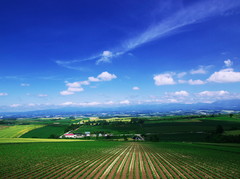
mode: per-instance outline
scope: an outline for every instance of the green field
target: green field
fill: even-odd
[[[76,123],[82,120],[83,119],[77,119],[61,118],[20,118],[15,121],[16,124],[33,124],[48,125],[52,125],[56,124],[63,125],[68,125],[74,123]]]
[[[42,125],[17,125],[8,127],[4,128],[1,128],[0,131],[0,138],[17,138],[30,131],[38,128],[42,128],[44,126]]]
[[[240,119],[234,119],[227,116],[221,116],[219,117],[208,117],[196,118],[192,119],[191,117],[168,117],[163,118],[159,117],[151,118],[144,118],[144,121],[140,123],[137,122],[133,123],[129,122],[122,123],[116,122],[99,124],[97,123],[91,123],[80,126],[77,130],[73,131],[76,133],[82,133],[86,132],[97,133],[111,133],[115,135],[124,134],[141,134],[146,136],[148,140],[152,137],[149,135],[157,135],[158,141],[175,141],[204,142],[210,135],[216,131],[217,126],[222,126],[224,131],[231,131],[235,129],[240,129]]]
[[[224,135],[234,135],[232,136],[240,135],[240,130],[233,130],[229,131],[226,131],[225,130]]]
[[[22,138],[57,138],[61,135],[64,134],[65,131],[67,127],[67,125],[47,125],[49,126],[45,126],[41,128],[39,128],[32,130],[25,134],[20,137]]]
[[[107,178],[132,178],[130,179],[160,178],[240,178],[240,147],[239,140],[240,120],[237,115],[233,117],[225,116],[185,116],[136,118],[132,119],[129,118],[120,120],[112,118],[105,121],[104,119],[89,118],[82,124],[73,123],[79,120],[67,119],[24,119],[11,121],[11,125],[1,125],[0,130],[0,151],[1,155],[0,162],[0,178]],[[90,141],[74,139],[47,139],[57,137],[70,130],[74,130],[71,132],[80,133],[88,132],[95,133],[110,133],[116,135],[109,138],[105,137],[100,138],[92,137],[87,137],[98,141]],[[127,136],[129,140],[135,134],[141,134],[145,138],[145,142],[123,142]],[[112,141],[117,139],[123,140],[121,142]],[[20,136],[22,138],[9,138]]]
[[[240,174],[240,146],[236,144],[235,145],[227,144],[221,145],[198,143],[183,143],[159,142],[155,143],[133,142],[94,142],[80,142],[42,143],[0,144],[0,150],[1,154],[0,163],[0,177],[5,178],[81,178],[134,178],[138,179],[143,178],[235,178],[239,178]]]
[[[183,142],[181,141],[190,142],[238,142],[240,139],[239,135],[240,125],[240,118],[238,114],[231,117],[229,115],[193,116],[171,116],[139,117],[132,118],[128,117],[114,118],[101,119],[94,117],[78,119],[66,118],[56,118],[58,119],[50,118],[24,119],[19,119],[10,121],[14,126],[3,128],[8,125],[3,125],[2,130],[0,127],[0,137],[17,137],[21,136],[23,138],[57,138],[66,132],[71,131],[74,133],[80,133],[91,132],[91,134],[107,133],[115,135],[111,138],[113,139],[123,138],[124,135],[132,136],[135,134],[140,134],[145,137],[146,140],[151,141],[176,141]],[[24,126],[35,126],[44,125],[44,127],[34,129],[30,128],[18,135],[14,130],[14,128],[21,128]],[[217,126],[222,126],[224,132],[222,136],[214,136]],[[92,139],[96,139],[96,137],[92,137]],[[104,139],[103,137],[97,139]],[[80,124],[79,121],[83,121]],[[27,125],[21,125],[23,124],[29,124]],[[230,136],[234,135],[234,137]]]

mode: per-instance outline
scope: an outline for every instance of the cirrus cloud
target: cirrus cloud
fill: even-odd
[[[96,64],[103,63],[110,63],[111,62],[111,58],[114,56],[112,52],[110,51],[103,51],[102,56],[101,54],[101,58],[96,61]]]
[[[180,29],[189,25],[201,22],[220,15],[230,10],[234,10],[235,8],[240,6],[240,2],[237,0],[228,1],[230,0],[213,0],[209,1],[198,1],[193,3],[189,6],[183,7],[182,6],[178,9],[170,16],[150,24],[146,24],[145,30],[138,34],[130,38],[123,41],[124,43],[120,44],[116,49],[121,49],[116,51],[116,50],[112,51],[106,50],[101,53],[88,58],[79,60],[63,61],[56,61],[57,64],[67,68],[73,69],[82,70],[82,68],[77,68],[75,64],[78,63],[89,60],[95,61],[95,64],[110,62],[112,58],[128,53],[132,50],[152,41],[165,37],[180,31]]]

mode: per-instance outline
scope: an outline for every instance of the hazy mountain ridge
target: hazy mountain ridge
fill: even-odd
[[[176,103],[168,104],[150,104],[132,105],[113,107],[67,107],[54,109],[40,110],[35,111],[19,112],[0,112],[1,115],[34,115],[32,114],[39,115],[37,114],[46,115],[70,114],[79,113],[94,113],[121,112],[165,112],[165,113],[173,111],[183,111],[187,112],[191,111],[200,110],[240,110],[240,100],[223,100],[221,101],[217,101],[213,103],[207,103],[185,104]]]

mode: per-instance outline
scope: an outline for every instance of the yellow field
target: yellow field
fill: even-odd
[[[0,143],[25,143],[40,142],[73,142],[86,141],[90,141],[92,140],[87,140],[71,139],[39,139],[35,138],[37,139],[33,138],[0,138]]]
[[[97,121],[95,122],[103,120],[110,122],[114,122],[118,121],[125,122],[130,122],[131,121],[131,117],[127,117],[119,118],[116,117],[104,119],[100,119],[97,117],[90,117],[89,120],[83,120],[86,121]]]
[[[17,125],[15,126],[11,126],[6,128],[2,128],[0,131],[0,138],[17,138],[26,133],[34,129],[39,128],[45,126],[43,125]]]

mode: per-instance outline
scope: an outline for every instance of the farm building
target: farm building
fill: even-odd
[[[85,136],[88,137],[92,134],[89,132],[85,132]]]
[[[64,137],[67,138],[76,138],[76,135],[71,133],[66,133],[68,134],[64,134]]]
[[[136,135],[132,138],[136,141],[144,141],[144,138],[139,134],[134,134]]]
[[[86,136],[84,134],[80,133],[74,133],[76,137],[74,138],[84,138]]]

